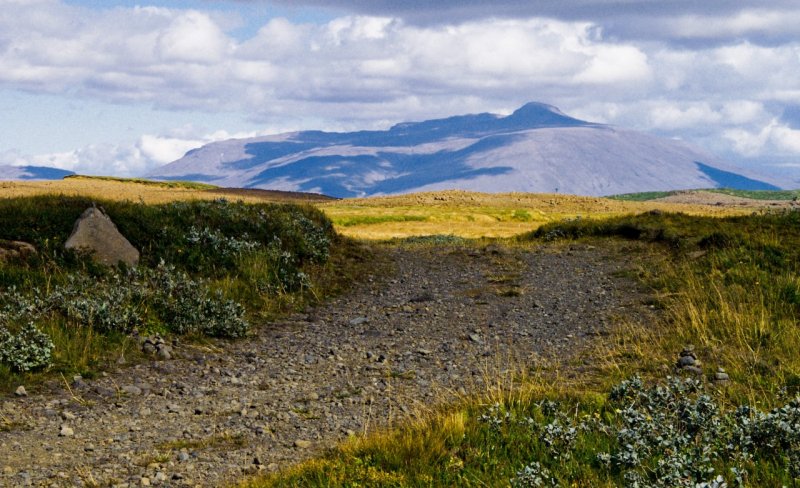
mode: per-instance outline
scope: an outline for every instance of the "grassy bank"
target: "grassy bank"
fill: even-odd
[[[424,412],[402,428],[364,438],[353,438],[325,456],[273,476],[243,482],[248,487],[283,486],[710,486],[797,486],[800,482],[800,370],[798,313],[800,309],[800,213],[790,212],[719,219],[655,212],[597,221],[584,219],[549,224],[516,239],[521,246],[546,242],[557,247],[582,239],[598,247],[610,241],[627,247],[631,258],[641,263],[637,278],[653,289],[654,305],[662,310],[661,322],[644,324],[624,322],[578,359],[585,372],[577,377],[566,377],[557,366],[523,370],[495,380],[482,394]],[[699,374],[675,369],[679,353],[690,343],[699,362]]]
[[[0,241],[23,241],[34,246],[36,254],[8,258],[0,267],[0,383],[4,390],[21,383],[30,384],[57,374],[90,376],[109,365],[139,356],[139,345],[135,337],[151,334],[230,338],[246,337],[250,330],[276,314],[302,305],[346,285],[353,262],[361,259],[352,244],[336,235],[328,219],[315,208],[290,205],[232,203],[224,200],[179,202],[156,205],[115,201],[94,201],[83,197],[41,196],[0,200]],[[141,262],[136,268],[110,268],[95,264],[89,256],[65,250],[63,246],[78,216],[93,203],[105,210],[121,231],[141,253]]]

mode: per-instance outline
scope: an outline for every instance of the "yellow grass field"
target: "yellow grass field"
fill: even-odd
[[[360,199],[348,199],[319,204],[320,208],[331,218],[339,231],[348,236],[365,239],[383,239],[418,235],[451,234],[463,237],[506,237],[533,230],[546,223],[567,218],[599,218],[657,210],[700,215],[723,216],[751,213],[758,208],[756,203],[752,206],[735,207],[696,203],[672,203],[655,201],[641,202],[630,202],[594,197],[584,197],[568,195],[515,193],[489,194],[453,190],[449,191]]]
[[[695,198],[691,204],[662,201],[630,202],[602,198],[552,194],[535,194],[519,193],[487,194],[454,190],[397,196],[336,200],[326,200],[303,194],[217,189],[201,185],[83,177],[71,177],[63,180],[34,182],[0,182],[0,198],[53,194],[103,199],[140,201],[149,205],[181,200],[226,198],[248,202],[290,202],[316,205],[329,216],[340,233],[359,239],[386,239],[421,235],[450,234],[463,237],[506,237],[532,230],[548,222],[569,218],[596,218],[658,210],[704,215],[720,216],[750,213],[764,206],[755,201],[750,205],[719,205],[711,199]]]

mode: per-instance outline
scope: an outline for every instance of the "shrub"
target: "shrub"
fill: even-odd
[[[28,323],[15,334],[9,331],[5,325],[0,325],[0,363],[6,364],[13,370],[19,372],[26,372],[46,367],[50,365],[53,343],[46,334],[38,330],[33,323]]]

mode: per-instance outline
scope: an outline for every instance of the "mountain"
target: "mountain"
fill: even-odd
[[[555,107],[539,103],[529,103],[507,116],[488,114],[467,115],[427,121],[397,124],[388,130],[341,133],[306,131],[255,138],[215,142],[189,152],[182,158],[150,173],[148,178],[191,180],[222,186],[313,192],[339,197],[349,197],[453,189],[493,192],[556,192],[585,195],[605,195],[646,191],[722,187],[749,189],[775,189],[779,188],[751,174],[742,174],[696,148],[682,142],[609,126],[582,121],[565,115]]]
[[[55,180],[64,178],[66,176],[75,174],[74,172],[50,167],[34,166],[20,166],[0,165],[0,180]]]

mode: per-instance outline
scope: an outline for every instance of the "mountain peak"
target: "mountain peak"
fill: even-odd
[[[539,102],[529,102],[524,105],[503,119],[507,125],[510,123],[521,128],[534,128],[548,126],[569,126],[590,125],[590,123],[570,117],[561,112],[557,107]]]

